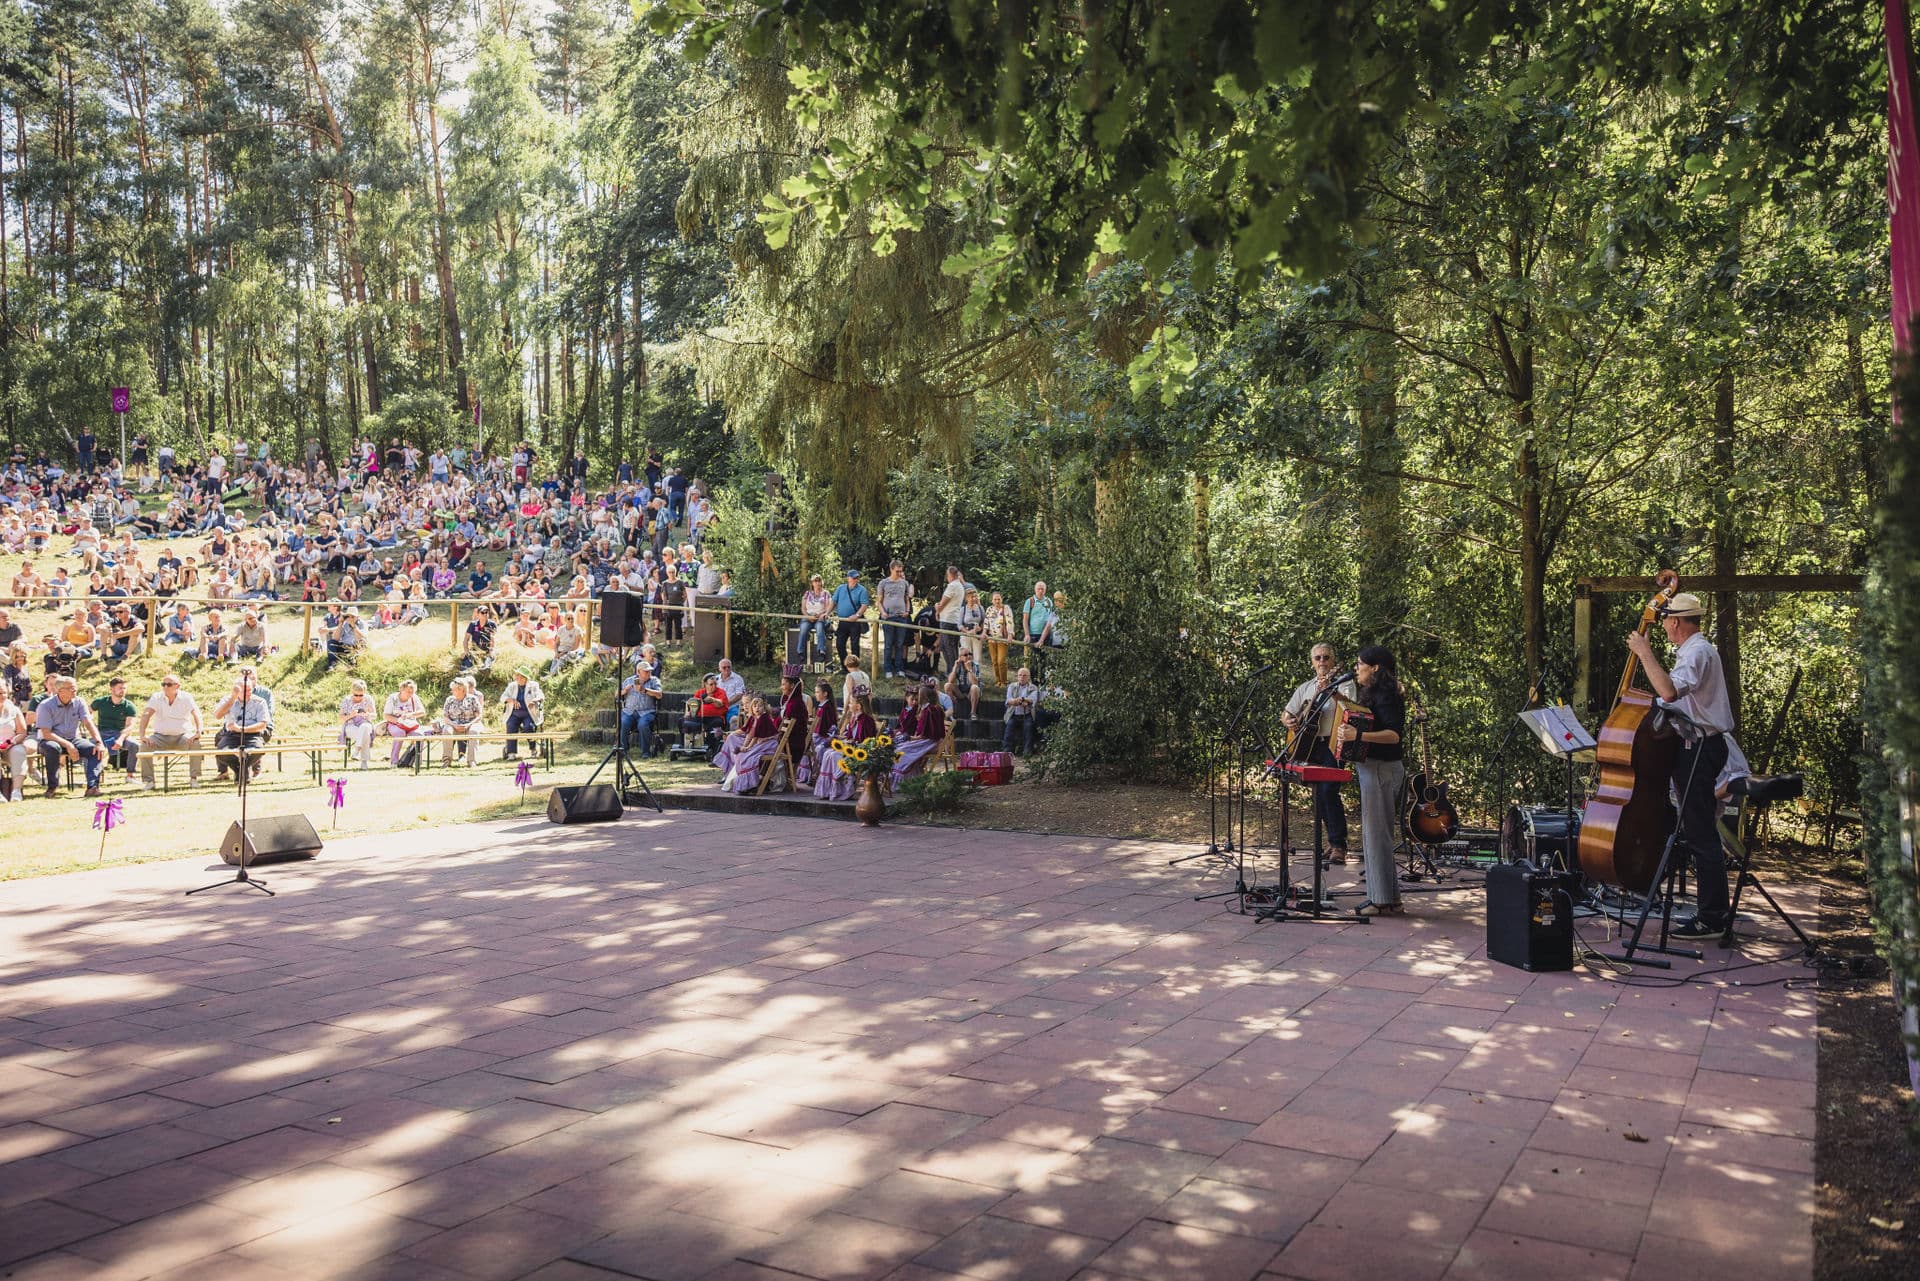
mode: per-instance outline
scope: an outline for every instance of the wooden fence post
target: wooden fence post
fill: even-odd
[[[460,632],[458,620],[458,601],[450,598],[451,642],[453,649],[458,650],[460,643]]]
[[[303,637],[301,649],[303,653],[310,647],[312,636],[312,618],[313,606],[311,602],[306,602],[303,606]]]

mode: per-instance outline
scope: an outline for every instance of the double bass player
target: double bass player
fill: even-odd
[[[1697,914],[1674,929],[1676,936],[1700,938],[1722,935],[1728,922],[1729,890],[1724,855],[1717,830],[1715,784],[1727,761],[1733,716],[1721,658],[1701,630],[1702,603],[1694,593],[1679,593],[1658,610],[1659,621],[1674,649],[1672,670],[1663,667],[1646,633],[1637,631],[1628,636],[1627,645],[1639,660],[1655,693],[1690,722],[1679,725],[1683,741],[1673,760],[1670,779],[1673,792],[1678,798],[1678,828],[1675,845],[1691,854],[1696,874]]]

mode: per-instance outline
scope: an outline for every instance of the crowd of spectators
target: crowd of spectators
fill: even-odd
[[[0,550],[21,558],[0,586],[0,650],[17,736],[0,707],[0,763],[26,750],[84,765],[91,788],[110,753],[131,773],[141,744],[180,748],[203,739],[174,709],[185,694],[171,675],[149,701],[165,702],[159,731],[133,734],[95,699],[83,726],[62,710],[43,734],[37,718],[64,679],[75,681],[96,662],[108,671],[156,646],[170,665],[258,663],[286,643],[263,603],[292,600],[316,606],[311,638],[331,666],[353,662],[377,631],[420,625],[435,599],[466,603],[458,647],[465,690],[450,691],[441,726],[480,725],[478,676],[492,668],[499,629],[543,655],[549,677],[580,661],[611,662],[615,651],[592,641],[592,601],[606,590],[625,590],[644,599],[648,636],[666,645],[683,640],[694,609],[732,599],[732,577],[702,545],[714,513],[704,482],[666,464],[657,450],[617,465],[612,485],[591,490],[584,456],[546,460],[529,441],[485,457],[462,446],[428,452],[398,439],[358,442],[346,459],[326,459],[312,442],[299,459],[278,458],[269,443],[241,440],[196,459],[135,435],[123,460],[83,431],[73,468],[16,447],[0,474]],[[814,662],[859,669],[863,639],[875,628],[877,675],[914,682],[935,680],[943,706],[977,712],[983,688],[1015,689],[1009,654],[1037,670],[1047,650],[1065,643],[1061,596],[1040,583],[1017,606],[971,585],[951,566],[936,589],[917,594],[897,561],[870,591],[857,570],[831,589],[816,575],[800,602],[802,646]],[[368,759],[365,726],[391,737],[393,692],[376,716],[342,714],[342,738]],[[622,693],[622,724],[646,741],[660,695]],[[715,730],[737,717],[745,683],[726,665],[707,682],[721,687]],[[4,605],[58,610],[60,621],[31,645]],[[507,681],[509,729],[536,727],[540,713],[525,706],[525,680]],[[22,790],[25,770],[12,768],[9,794]],[[1009,700],[1009,741],[1023,734]],[[651,698],[644,732],[636,703]],[[71,541],[55,556],[56,535]]]

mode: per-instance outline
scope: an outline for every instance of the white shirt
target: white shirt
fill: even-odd
[[[1734,721],[1720,656],[1702,632],[1695,632],[1679,645],[1669,674],[1678,695],[1670,705],[1697,724],[1707,733],[1728,733],[1733,729]]]
[[[145,710],[151,714],[148,720],[148,733],[186,736],[199,725],[198,709],[193,696],[182,688],[171,702],[166,697],[164,691],[154,693],[147,702]]]
[[[937,619],[942,623],[952,624],[958,622],[964,604],[966,585],[961,579],[954,579],[946,583],[937,607]]]
[[[737,671],[721,677],[719,683],[721,688],[727,693],[730,707],[737,705],[746,691],[746,681]]]
[[[1303,717],[1321,693],[1320,680],[1316,677],[1307,680],[1298,686],[1286,706],[1286,712],[1296,717]],[[1332,737],[1336,708],[1334,699],[1330,697],[1323,706],[1315,732],[1316,737]],[[1352,678],[1347,678],[1336,687],[1336,693],[1351,699],[1357,699],[1357,686]]]

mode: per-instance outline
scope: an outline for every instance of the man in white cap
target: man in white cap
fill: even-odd
[[[1684,744],[1674,758],[1671,776],[1672,790],[1679,797],[1677,847],[1691,853],[1696,873],[1697,916],[1673,931],[1682,937],[1712,937],[1725,932],[1729,910],[1729,890],[1724,858],[1715,821],[1715,783],[1728,758],[1728,737],[1735,725],[1721,658],[1701,630],[1702,602],[1692,593],[1679,593],[1659,612],[1663,629],[1675,649],[1671,672],[1660,663],[1646,634],[1636,631],[1627,637],[1628,646],[1641,663],[1656,695],[1685,719],[1680,725]]]

